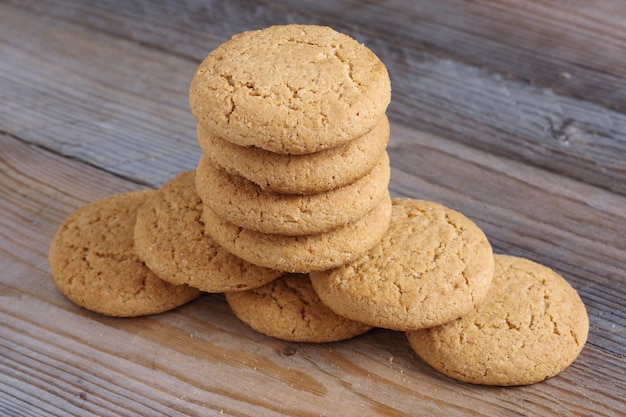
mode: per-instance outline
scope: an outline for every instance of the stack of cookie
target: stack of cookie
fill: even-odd
[[[326,27],[302,25],[284,25],[239,34],[210,53],[198,68],[190,86],[190,108],[198,123],[197,137],[203,152],[196,171],[196,188],[204,204],[203,217],[207,233],[229,252],[255,265],[287,272],[303,273],[337,267],[357,258],[379,242],[390,225],[391,203],[388,189],[390,170],[386,147],[389,137],[389,125],[385,112],[390,100],[390,81],[384,64],[368,49],[353,39]]]
[[[158,313],[180,306],[206,292],[223,293],[236,316],[257,331],[276,338],[302,342],[328,342],[346,339],[379,327],[405,332],[412,349],[436,370],[462,381],[484,384],[515,385],[534,383],[559,373],[575,359],[586,341],[589,323],[585,307],[575,290],[552,270],[525,259],[494,254],[485,233],[466,216],[436,202],[411,199],[391,199],[388,190],[390,170],[386,149],[390,128],[385,112],[390,99],[390,83],[385,66],[371,51],[350,38],[326,27],[290,25],[239,34],[212,52],[198,68],[190,88],[191,111],[198,122],[197,137],[203,152],[196,170],[181,173],[156,191],[139,191],[112,196],[78,209],[61,225],[52,242],[49,255],[50,267],[58,289],[75,303],[100,314],[127,317]]]

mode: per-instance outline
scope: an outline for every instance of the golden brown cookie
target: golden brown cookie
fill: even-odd
[[[391,91],[389,76],[385,66],[372,51],[355,40],[328,27],[294,24],[273,26],[236,35],[209,54],[198,67],[190,86],[190,108],[196,120],[218,137],[242,146],[255,146],[278,153],[301,154],[314,152],[338,146],[364,135],[380,122],[390,101]]]
[[[201,291],[186,285],[173,285],[162,280],[145,266],[136,255],[133,245],[133,233],[138,209],[156,191],[136,191],[111,196],[84,206],[76,210],[61,224],[52,241],[49,253],[49,263],[52,275],[58,288],[65,296],[78,305],[101,314],[120,317],[128,317],[159,313],[175,308],[199,296]]]
[[[350,184],[369,173],[384,154],[388,142],[390,129],[387,116],[368,133],[341,146],[318,152],[302,155],[279,154],[255,147],[238,146],[213,135],[199,123],[196,136],[204,153],[215,166],[223,168],[231,174],[241,176],[255,183],[263,190],[287,194],[315,194]]]
[[[585,306],[576,291],[564,279],[551,269],[527,259],[503,255],[495,255],[495,273],[493,283],[485,301],[463,317],[450,323],[430,329],[407,332],[408,339],[412,347],[421,358],[440,372],[453,378],[469,383],[506,386],[532,384],[553,376],[561,372],[577,358],[587,339],[589,322]]]
[[[247,290],[264,285],[280,276],[280,272],[250,264],[224,250],[210,237],[205,234],[201,219],[202,203],[196,192],[194,181],[195,171],[187,171],[167,182],[139,209],[134,235],[137,254],[146,264],[152,270],[165,280],[174,284],[187,284],[206,292],[218,292]]]
[[[323,270],[341,265],[358,257],[378,243],[389,226],[391,215],[391,201],[388,193],[373,210],[362,218],[326,233],[302,236],[291,236],[272,234],[264,234],[239,227],[215,215],[210,209],[204,208],[203,217],[206,232],[210,235],[224,248],[239,257],[251,263],[273,269],[289,272],[306,273],[317,270]]]
[[[348,339],[369,331],[373,327],[355,321],[344,318],[335,314],[323,304],[313,289],[308,276],[299,274],[286,274],[278,279],[262,287],[247,291],[225,294],[227,301],[237,317],[252,328],[257,331],[271,337],[294,342],[306,342],[323,343]]]
[[[397,330],[415,329],[435,326],[455,319],[468,312],[483,300],[486,295],[493,276],[494,261],[491,247],[484,233],[467,217],[438,203],[411,199],[394,199],[391,226],[381,242],[361,257],[341,267],[330,270],[311,273],[312,284],[324,303],[337,314],[375,326]]]
[[[203,154],[198,164],[196,178],[196,188],[201,199],[216,215],[238,226],[263,233],[290,235],[307,235],[329,231],[362,217],[373,209],[388,192],[390,173],[389,157],[386,152],[370,173],[353,183],[330,191],[311,195],[280,194],[263,190],[258,186],[242,177],[231,175],[223,170],[215,168]]]

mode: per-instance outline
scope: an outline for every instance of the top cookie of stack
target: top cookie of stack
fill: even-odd
[[[192,113],[198,122],[214,135],[238,145],[259,147],[273,152],[285,154],[306,154],[342,145],[371,131],[382,118],[390,101],[390,84],[386,67],[370,50],[353,39],[330,28],[310,25],[284,25],[239,34],[210,53],[197,70],[190,87],[190,103]]]
[[[312,25],[280,25],[236,35],[210,53],[199,66],[191,82],[189,99],[192,113],[198,123],[198,140],[203,152],[196,174],[196,187],[204,204],[207,232],[228,250],[250,262],[289,272],[308,272],[337,266],[358,256],[378,242],[389,225],[392,207],[388,189],[390,171],[386,147],[389,137],[389,125],[385,112],[391,97],[390,80],[385,66],[372,51],[355,40],[330,28]],[[324,262],[311,252],[325,252],[329,262]],[[312,260],[297,259],[307,251]],[[246,247],[237,246],[235,240],[247,242]],[[238,239],[227,238],[234,233]]]

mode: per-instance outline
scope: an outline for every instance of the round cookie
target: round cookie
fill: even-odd
[[[237,317],[252,328],[257,331],[271,337],[294,342],[305,342],[322,343],[338,341],[348,339],[364,333],[374,328],[362,323],[344,318],[335,314],[323,304],[313,289],[308,276],[299,274],[286,274],[278,279],[264,286],[252,290],[225,294],[226,299]]]
[[[330,191],[312,195],[280,194],[262,190],[259,186],[244,178],[232,175],[213,166],[207,157],[201,156],[197,169],[196,180],[196,188],[201,199],[215,214],[238,226],[263,233],[295,236],[322,233],[336,228],[362,217],[373,209],[388,192],[390,176],[389,155],[385,152],[375,167],[370,173],[353,183]]]
[[[198,142],[205,155],[210,159],[214,166],[221,167],[231,174],[241,176],[255,183],[263,190],[286,194],[315,194],[350,184],[370,172],[385,152],[389,138],[390,130],[388,118],[384,116],[382,120],[368,133],[341,146],[309,154],[301,155],[280,154],[255,147],[238,146],[215,136],[198,123],[197,134]]]
[[[61,224],[52,241],[49,252],[49,262],[51,273],[58,288],[65,296],[78,305],[92,311],[109,316],[124,317],[131,317],[159,313],[175,308],[195,298],[201,294],[200,290],[184,285],[173,285],[160,279],[141,262],[135,253],[133,245],[133,231],[139,207],[157,191],[136,191],[116,195],[88,204],[76,210]]]
[[[464,215],[435,202],[410,199],[393,199],[393,208],[390,228],[380,243],[361,257],[343,266],[331,270],[311,273],[312,284],[323,302],[337,314],[375,326],[397,330],[406,330],[430,327],[445,323],[460,317],[482,301],[486,295],[493,276],[494,261],[491,247],[484,233]]]
[[[205,206],[203,212],[203,217],[206,232],[210,235],[224,248],[239,257],[257,265],[287,272],[307,273],[312,271],[329,269],[346,263],[360,256],[378,243],[389,226],[391,215],[391,200],[388,193],[372,211],[360,219],[326,233],[302,236],[291,236],[272,234],[265,234],[239,227],[217,216]]]
[[[272,26],[267,28],[238,34],[211,52],[199,66],[191,82],[189,94],[191,112],[197,120],[215,135],[238,145],[255,146],[278,153],[299,154],[310,153],[338,146],[364,135],[380,122],[390,101],[391,91],[389,76],[385,66],[372,51],[355,40],[328,27],[292,24]]]
[[[204,234],[204,227],[201,221],[202,203],[195,189],[195,171],[187,171],[168,181],[139,209],[134,235],[136,252],[149,268],[165,280],[174,284],[187,284],[206,292],[243,291],[264,285],[281,276],[280,272],[250,264],[224,250],[210,237]]]
[[[459,320],[434,328],[407,332],[408,339],[415,352],[425,361],[443,374],[462,381],[477,384],[506,386],[532,384],[558,374],[572,363],[578,356],[587,340],[589,321],[585,306],[576,291],[564,279],[551,269],[527,259],[503,255],[495,255],[495,273],[493,283],[485,301]]]

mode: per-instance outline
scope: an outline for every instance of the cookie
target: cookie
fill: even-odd
[[[292,24],[272,26],[267,28],[238,34],[211,52],[199,66],[191,82],[189,94],[191,112],[196,120],[216,136],[238,145],[255,146],[278,153],[299,154],[310,153],[339,146],[366,134],[380,122],[390,101],[391,91],[389,76],[385,66],[372,51],[355,40],[328,27]]]
[[[484,233],[469,219],[460,213],[435,202],[410,199],[393,199],[393,209],[390,228],[379,244],[362,256],[346,265],[331,270],[311,273],[312,284],[323,302],[337,314],[375,326],[397,330],[405,330],[431,327],[451,321],[468,312],[485,298],[493,276],[494,261],[491,247]]]
[[[263,233],[290,235],[310,235],[328,231],[344,225],[361,217],[372,210],[388,192],[390,173],[389,157],[386,151],[370,173],[353,183],[327,192],[312,195],[280,194],[262,190],[260,187],[242,177],[235,176],[214,167],[203,154],[198,164],[196,178],[196,188],[201,199],[215,214],[238,226]]]
[[[268,336],[294,342],[310,342],[319,343],[332,342],[351,338],[369,331],[373,327],[355,321],[344,318],[335,314],[323,304],[313,289],[308,276],[300,274],[286,274],[278,279],[264,286],[252,290],[225,294],[226,300],[238,318],[255,330]]]
[[[139,210],[134,235],[136,252],[149,268],[165,280],[174,284],[187,284],[206,292],[242,291],[265,285],[280,276],[281,272],[255,266],[236,257],[223,249],[210,237],[205,234],[201,219],[202,203],[195,189],[195,171],[187,171],[170,180],[151,196]]]
[[[385,152],[389,137],[390,130],[388,118],[384,116],[382,120],[368,133],[341,146],[310,154],[300,155],[279,154],[255,147],[247,147],[235,145],[212,134],[200,124],[198,124],[197,135],[198,142],[205,155],[210,159],[214,166],[221,167],[231,174],[241,176],[255,183],[263,190],[287,194],[315,194],[347,185],[352,183],[370,172]]]
[[[378,243],[389,226],[391,215],[391,201],[388,193],[373,210],[362,218],[326,233],[301,236],[291,236],[272,234],[265,234],[239,227],[221,218],[205,207],[203,211],[203,217],[206,232],[210,235],[224,248],[239,257],[253,264],[287,272],[306,273],[312,271],[329,269],[346,263],[360,256]]]
[[[532,384],[556,375],[570,365],[578,356],[587,340],[589,324],[588,316],[584,305],[575,289],[564,279],[549,268],[524,258],[495,254],[495,273],[493,283],[485,301],[463,317],[450,323],[430,329],[407,332],[408,339],[413,349],[426,362],[444,374],[461,381],[478,384],[507,386]]]
[[[142,263],[135,253],[133,243],[133,231],[139,207],[157,191],[136,191],[116,195],[88,204],[76,210],[61,224],[52,241],[49,252],[49,265],[54,280],[58,288],[65,296],[76,304],[89,310],[109,316],[129,317],[160,313],[177,307],[195,298],[201,294],[200,290],[184,285],[173,285],[162,280]]]

